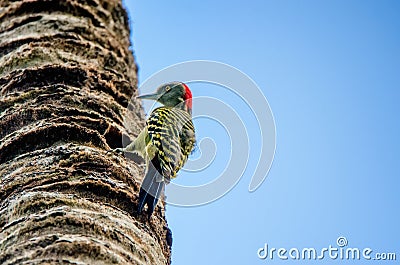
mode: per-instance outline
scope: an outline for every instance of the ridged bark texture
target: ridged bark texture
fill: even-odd
[[[120,0],[36,0],[0,1],[0,264],[170,264],[170,250],[166,242],[167,227],[163,205],[158,206],[150,222],[144,217],[135,216],[139,186],[144,172],[144,167],[122,156],[104,152],[111,148],[121,147],[122,136],[133,139],[144,125],[144,116],[140,102],[130,100],[133,94],[137,94],[137,70],[130,47],[128,18]],[[129,102],[130,118],[124,121],[124,114]],[[124,122],[129,124],[129,130],[125,129]]]

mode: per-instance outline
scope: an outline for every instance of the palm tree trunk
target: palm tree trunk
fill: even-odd
[[[135,137],[144,123],[144,117],[140,102],[130,100],[133,94],[137,94],[137,79],[136,68],[130,47],[128,18],[120,0],[0,0],[0,260],[0,264],[170,264],[170,250],[166,241],[167,229],[163,205],[157,209],[150,222],[143,218],[134,216],[140,182],[143,175],[143,168],[121,156],[106,154],[105,150],[121,146],[122,137]],[[129,131],[124,128],[124,111],[130,101]]]

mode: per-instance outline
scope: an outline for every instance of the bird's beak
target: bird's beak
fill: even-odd
[[[138,99],[144,99],[157,100],[162,96],[156,93],[152,93],[154,94],[150,94],[137,96]]]

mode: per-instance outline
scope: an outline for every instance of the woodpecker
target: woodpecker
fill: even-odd
[[[138,96],[137,98],[155,100],[164,105],[153,110],[146,122],[146,126],[134,141],[125,148],[116,149],[117,151],[132,152],[137,153],[143,157],[147,163],[145,176],[140,188],[137,212],[141,214],[145,205],[148,207],[147,213],[150,218],[161,195],[164,191],[165,185],[169,183],[171,179],[175,178],[179,170],[183,167],[194,148],[195,144],[195,131],[192,119],[192,94],[188,86],[182,82],[172,82],[159,86],[155,93],[151,94]]]

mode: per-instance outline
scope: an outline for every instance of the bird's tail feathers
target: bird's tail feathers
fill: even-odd
[[[140,189],[139,196],[138,213],[140,214],[143,210],[144,207],[147,203],[148,209],[148,216],[151,216],[157,204],[159,199],[164,192],[165,184],[163,176],[159,173],[152,163],[150,161],[148,168],[148,170],[143,181]]]

